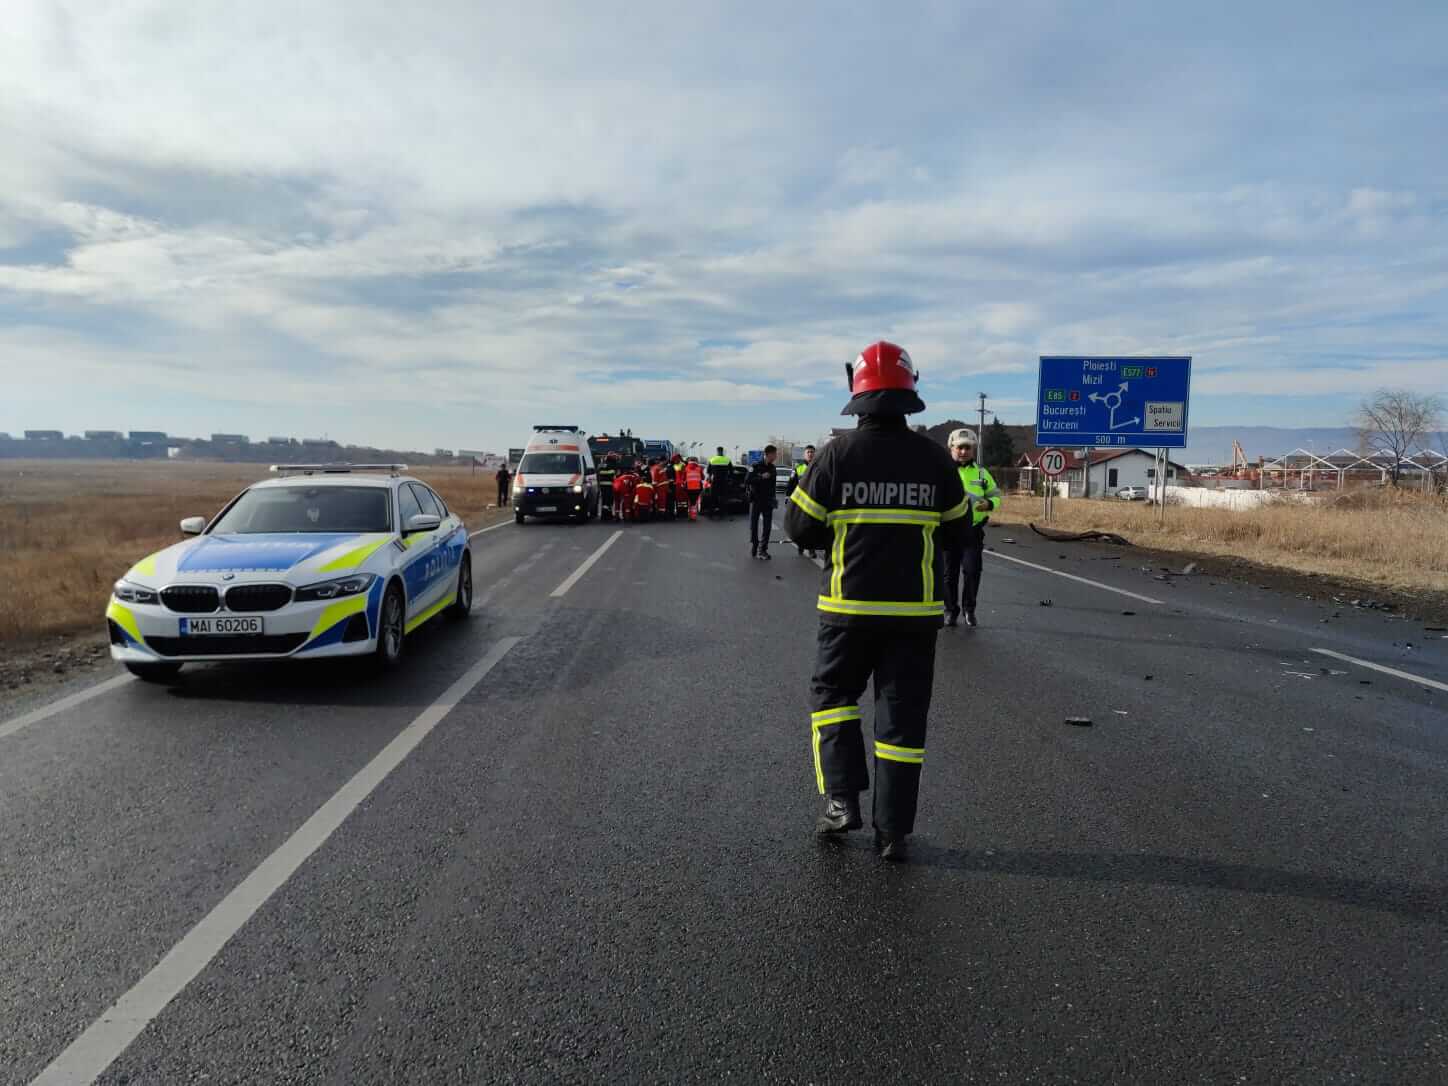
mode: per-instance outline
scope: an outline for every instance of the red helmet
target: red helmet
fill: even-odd
[[[904,415],[923,411],[926,407],[917,394],[919,375],[905,349],[888,341],[879,341],[863,349],[853,365],[845,365],[852,397],[841,414],[887,414]]]

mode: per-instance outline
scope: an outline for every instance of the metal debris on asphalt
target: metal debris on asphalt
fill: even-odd
[[[1092,721],[1090,717],[1069,717],[1065,718],[1065,723],[1072,726],[1087,727],[1092,726]]]

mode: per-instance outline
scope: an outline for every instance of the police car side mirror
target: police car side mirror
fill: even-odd
[[[436,514],[419,513],[412,516],[408,521],[404,535],[435,530],[440,526],[441,520]]]
[[[184,535],[193,536],[201,534],[204,530],[206,525],[205,517],[195,516],[182,519],[179,523],[180,530]]]

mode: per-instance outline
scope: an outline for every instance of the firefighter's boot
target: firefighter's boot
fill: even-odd
[[[862,824],[859,801],[857,793],[827,795],[824,810],[816,823],[816,832],[821,835],[838,834],[861,828]]]

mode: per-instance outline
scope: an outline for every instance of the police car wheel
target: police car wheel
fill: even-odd
[[[383,667],[394,667],[402,658],[405,629],[405,607],[403,594],[399,586],[393,583],[385,592],[379,614],[379,623],[376,652],[376,658]]]
[[[182,669],[182,665],[178,663],[139,663],[125,662],[125,668],[142,681],[157,683],[169,683],[175,681]]]
[[[465,556],[460,567],[457,591],[454,602],[448,611],[449,617],[456,619],[465,619],[470,615],[473,601],[473,586],[470,562]]]

